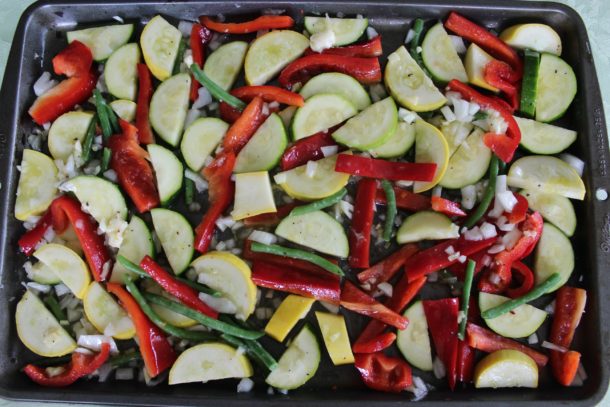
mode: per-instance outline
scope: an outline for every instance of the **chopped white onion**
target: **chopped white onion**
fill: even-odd
[[[464,209],[469,210],[473,208],[476,202],[476,187],[473,185],[468,185],[468,186],[461,188],[461,196],[462,194],[461,204]]]
[[[546,312],[551,315],[553,315],[555,311],[555,300],[554,300],[546,306],[544,310]]]
[[[268,245],[275,244],[277,241],[277,236],[271,233],[263,231],[257,230],[253,230],[250,234],[247,239],[250,240],[263,244]]]
[[[235,222],[231,216],[228,216],[224,217],[219,217],[216,221],[215,223],[218,228],[221,231],[225,231],[227,228],[231,228],[235,223]]]
[[[557,345],[551,342],[545,340],[545,341],[542,342],[541,346],[548,349],[559,352],[564,353],[568,352],[568,349],[564,347]]]
[[[58,84],[57,80],[52,79],[50,72],[45,71],[36,81],[33,86],[33,89],[36,96],[39,96],[45,93]]]
[[[413,186],[414,182],[415,181],[407,180],[399,180],[395,182],[395,185],[401,188],[409,188]]]
[[[505,234],[501,239],[501,241],[505,247],[505,248],[509,250],[513,248],[519,240],[523,234],[518,228],[516,228],[511,231]]]
[[[108,343],[110,346],[110,354],[118,354],[118,349],[115,342],[113,338],[103,335],[80,335],[77,341],[77,345],[88,349],[96,352],[100,352],[103,343]]]
[[[459,252],[455,252],[447,257],[447,258],[449,261],[453,261],[458,260],[461,255],[461,253]]]
[[[118,182],[118,176],[116,172],[112,169],[109,169],[103,173],[103,176],[107,179],[114,183]]]
[[[309,39],[310,39],[310,48],[315,52],[319,53],[325,50],[334,46],[336,42],[336,37],[334,31],[330,29],[327,29],[320,32],[312,34]]]
[[[474,226],[474,227],[470,229],[465,231],[462,233],[466,241],[479,241],[484,239],[483,234],[482,234],[480,229],[478,226]]]
[[[193,25],[193,23],[188,21],[181,20],[178,24],[178,30],[182,33],[183,37],[187,38],[190,37]]]
[[[528,337],[528,344],[532,345],[533,344],[537,344],[539,341],[538,337],[536,333],[534,333]]]
[[[189,109],[185,118],[184,128],[186,129],[196,120],[200,117],[201,113],[200,111],[194,108],[190,108],[192,109]]]
[[[411,42],[415,35],[415,31],[413,29],[409,29],[404,40],[405,45],[406,44],[408,44]]]
[[[502,225],[497,227],[502,231],[507,232],[509,232],[515,229],[516,225],[512,223],[505,223]]]
[[[412,376],[412,385],[406,388],[406,390],[414,394],[414,397],[412,401],[418,401],[424,398],[428,393],[428,389],[426,385],[421,378],[417,376]]]
[[[393,291],[393,287],[390,283],[386,282],[381,282],[377,287],[382,293],[388,297],[392,297]]]
[[[354,209],[354,205],[344,200],[339,201],[339,206],[342,212],[348,219],[352,219]]]
[[[403,121],[409,124],[411,124],[420,117],[419,116],[418,114],[414,112],[401,107],[401,108],[398,109],[398,118]]]
[[[276,174],[274,177],[274,181],[278,184],[283,184],[287,182],[287,174],[284,172],[283,172]]]
[[[584,171],[584,167],[585,165],[584,161],[575,156],[571,154],[565,153],[564,153],[559,156],[559,158],[571,166],[577,172],[580,177],[582,177]]]
[[[444,117],[447,122],[451,122],[455,120],[456,120],[456,116],[449,106],[444,106],[444,107],[440,109],[440,110]]]
[[[438,185],[434,187],[432,191],[432,196],[440,197],[442,194],[442,186]]]
[[[454,104],[453,108],[456,120],[463,122],[471,122],[473,118],[469,113],[470,104],[468,101],[461,99],[454,101]]]
[[[445,377],[446,375],[446,371],[445,367],[443,363],[438,356],[436,356],[433,362],[433,369],[434,375],[437,379],[441,379]]]
[[[201,86],[198,90],[198,98],[193,102],[192,109],[200,109],[209,104],[213,101],[212,97],[210,93],[205,86]]]
[[[318,162],[316,161],[308,161],[306,165],[306,175],[308,178],[312,178],[315,176],[318,165]]]
[[[505,250],[505,246],[502,244],[499,244],[492,246],[488,249],[487,253],[492,254],[496,254],[501,252]]]
[[[247,378],[242,378],[244,379],[241,379],[237,386],[237,392],[240,393],[245,393],[249,392],[253,389],[254,385],[254,383],[251,379]]]
[[[51,286],[34,282],[28,282],[26,285],[27,288],[32,289],[40,293],[47,293],[51,290]]]
[[[194,182],[195,186],[195,189],[200,193],[208,189],[208,185],[207,181],[202,178],[199,174],[189,169],[186,169],[185,172],[184,176]]]
[[[70,293],[71,291],[65,284],[61,283],[56,285],[55,284],[54,288],[57,296],[60,297]]]
[[[235,304],[227,298],[221,297],[215,297],[202,292],[199,292],[199,299],[205,303],[210,307],[216,311],[220,313],[234,314],[237,312],[237,308]]]
[[[379,35],[377,31],[374,28],[369,26],[366,30],[367,36],[369,40],[374,38],[378,36]]]
[[[110,375],[113,371],[114,369],[111,363],[105,363],[96,371],[97,373],[98,378],[99,382],[106,382]]]
[[[451,255],[455,253],[455,250],[453,246],[451,245],[447,247],[444,251],[446,254]]]
[[[134,369],[132,368],[118,368],[115,373],[115,379],[118,380],[133,380],[134,378]]]
[[[117,15],[116,15],[111,18],[118,22],[122,24],[124,23],[124,19],[121,17]]]
[[[513,193],[513,192],[509,191],[505,191],[496,195],[497,199],[504,209],[505,212],[512,213],[513,210],[515,206],[518,202]]]
[[[332,156],[337,154],[338,152],[338,146],[334,145],[330,146],[325,146],[321,147],[322,154],[326,157]]]
[[[495,227],[494,225],[487,222],[484,222],[479,228],[484,239],[488,239],[497,236],[497,232]]]
[[[339,306],[325,301],[319,301],[320,303],[325,309],[334,314],[338,314],[339,312]]]
[[[451,41],[454,48],[458,54],[462,54],[466,53],[466,47],[463,40],[460,36],[454,35],[449,35]]]

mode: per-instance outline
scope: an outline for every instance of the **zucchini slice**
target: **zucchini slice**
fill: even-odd
[[[421,240],[435,240],[450,239],[459,237],[459,227],[455,224],[445,215],[438,212],[428,211],[420,211],[409,216],[403,223],[398,230],[396,238],[398,243],[401,244],[413,242],[417,242]]]
[[[544,218],[562,231],[566,236],[571,237],[574,233],[577,224],[577,220],[573,204],[569,199],[557,194],[543,193],[525,189],[520,192],[527,200],[530,208],[534,211],[538,211]]]
[[[575,97],[577,90],[577,80],[572,67],[559,57],[551,54],[541,54],[537,86],[538,94],[536,100],[536,120],[543,122],[551,122],[563,116]]]
[[[534,333],[544,322],[547,316],[546,312],[528,304],[523,304],[509,312],[495,318],[485,319],[486,325],[495,332],[505,337],[512,338],[522,338],[527,337]],[[510,298],[498,295],[483,292],[479,292],[479,309],[483,312],[510,300]]]
[[[98,223],[102,223],[109,224],[114,218],[126,219],[128,213],[126,203],[118,185],[100,177],[83,175],[74,178],[66,182],[62,185],[62,189],[73,192],[86,210]]]
[[[96,27],[67,32],[67,39],[69,44],[76,39],[86,45],[92,52],[94,60],[99,61],[105,60],[117,49],[128,42],[132,35],[134,30],[134,24],[125,24],[121,25],[115,25]]]
[[[51,156],[55,159],[61,160],[65,162],[74,151],[76,140],[82,144],[87,132],[93,118],[93,113],[80,111],[71,111],[59,116],[52,124],[49,130],[47,143]]]
[[[553,289],[554,290],[558,289],[566,283],[574,270],[575,260],[574,251],[571,242],[561,231],[551,224],[545,222],[542,235],[537,245],[535,253],[534,268],[535,280],[537,285],[544,281],[554,273],[559,273],[561,278]]]
[[[494,60],[494,58],[474,43],[471,43],[467,50],[464,63],[469,83],[496,93],[499,92],[499,89],[487,83],[484,78],[484,67],[490,62]]]
[[[423,306],[421,301],[417,301],[408,308],[404,314],[409,321],[407,328],[403,330],[398,330],[396,340],[396,344],[401,353],[410,364],[423,371],[433,371],[433,366],[432,355],[427,322]]]
[[[129,43],[116,50],[108,59],[105,65],[104,74],[104,79],[109,92],[115,97],[120,99],[135,100],[137,93],[137,65],[140,60],[140,50],[137,43]]]
[[[187,112],[189,103],[189,95],[191,83],[190,75],[186,74],[179,74],[169,78],[160,84],[155,91],[151,99],[149,117],[151,125],[161,138],[172,146],[177,146],[180,141]]]
[[[19,179],[16,195],[15,210],[15,217],[24,222],[28,217],[42,214],[49,206],[57,194],[58,171],[54,162],[46,155],[35,150],[25,149],[23,152],[23,157],[20,166],[21,173]]]
[[[314,34],[329,30],[333,32],[335,37],[335,42],[334,46],[341,46],[350,44],[357,41],[361,37],[368,26],[368,19],[364,18],[340,18],[320,17],[306,16],[304,19],[304,23],[305,27],[310,34]]]
[[[123,340],[130,339],[135,336],[135,328],[133,323],[125,311],[116,301],[104,288],[100,283],[94,281],[89,286],[83,300],[83,307],[87,318],[96,329],[101,333],[105,333],[108,326],[112,324],[112,337]]]
[[[157,144],[149,144],[147,148],[152,166],[154,170],[158,191],[162,205],[167,206],[182,188],[184,168],[179,159],[175,156],[173,152]]]
[[[536,154],[556,154],[568,148],[577,138],[577,134],[575,131],[566,129],[546,123],[542,123],[535,120],[517,117],[514,118],[518,125],[521,132],[521,146]]]
[[[199,172],[204,165],[206,158],[212,155],[212,153],[224,137],[229,127],[229,125],[220,119],[209,117],[196,119],[185,131],[180,146],[182,155],[188,167],[194,171]]]
[[[252,137],[242,149],[237,156],[234,169],[234,172],[238,173],[264,171],[269,170],[276,166],[282,155],[287,145],[287,136],[281,118],[275,113],[270,115],[260,127],[256,131]]]
[[[467,138],[452,156],[450,157],[447,170],[438,184],[447,188],[458,189],[468,185],[472,185],[478,181],[486,174],[492,155],[491,150],[483,143],[483,131],[476,128]]]
[[[46,265],[54,274],[58,276],[61,280],[77,298],[82,299],[84,296],[91,281],[91,275],[86,264],[77,253],[66,246],[54,243],[50,243],[42,246],[33,254],[38,260]]]
[[[292,134],[295,141],[325,130],[336,125],[357,114],[357,109],[350,101],[336,94],[319,94],[309,98],[305,103],[305,105],[297,110],[292,121]]]
[[[445,30],[442,23],[439,22],[428,30],[422,44],[421,56],[426,67],[434,79],[440,82],[448,82],[454,78],[463,82],[467,82],[468,78],[463,64],[449,36]]]
[[[121,255],[137,265],[146,255],[154,257],[154,243],[149,229],[144,221],[140,217],[133,215],[124,233],[123,240],[117,255]],[[124,278],[128,276],[133,279],[137,278],[137,275],[127,270],[119,261],[114,263],[110,281],[115,283],[124,284]]]
[[[483,358],[475,367],[474,376],[474,380],[475,388],[508,388],[515,387],[538,388],[538,367],[533,359],[524,353],[516,350],[508,349],[504,349],[492,353]]]
[[[181,213],[161,208],[157,208],[150,211],[155,231],[161,243],[163,250],[174,273],[178,275],[187,269],[191,261],[194,251],[194,234],[191,226]]]
[[[222,45],[209,55],[204,65],[204,73],[215,83],[225,90],[229,90],[235,82],[243,66],[246,53],[248,47],[248,43],[241,41],[234,41]]]
[[[303,86],[299,92],[305,100],[313,96],[324,93],[338,94],[348,100],[360,111],[366,108],[372,103],[369,95],[363,86],[351,76],[342,73],[334,72],[329,72],[320,74],[312,78]]]
[[[135,118],[137,108],[137,104],[131,100],[120,99],[110,102],[109,104],[113,111],[122,119],[128,122],[133,122]]]
[[[140,39],[140,44],[145,62],[153,75],[159,80],[164,81],[172,75],[173,70],[182,38],[181,32],[158,14],[150,20],[143,29]]]
[[[390,158],[401,157],[412,147],[415,141],[415,124],[413,123],[409,124],[400,120],[395,131],[390,138],[378,147],[369,150],[369,152],[373,157]]]
[[[544,52],[560,56],[562,51],[562,45],[561,38],[555,30],[546,24],[534,23],[527,23],[525,24],[517,24],[506,29],[500,34],[500,38],[510,46],[517,49],[528,49],[540,52]]]

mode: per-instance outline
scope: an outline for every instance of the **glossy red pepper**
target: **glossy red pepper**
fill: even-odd
[[[140,63],[137,66],[138,78],[139,82],[137,104],[136,108],[135,125],[138,130],[138,139],[141,144],[150,144],[155,142],[154,134],[149,119],[149,106],[153,91],[151,74],[146,64]]]
[[[576,329],[579,324],[585,308],[587,295],[585,290],[568,286],[564,286],[558,290],[555,301],[555,310],[549,340],[554,344],[569,349]],[[550,358],[553,375],[558,382],[564,386],[568,386],[572,383],[577,372],[580,361],[580,353],[575,351],[562,352],[551,350]]]
[[[282,29],[290,28],[294,26],[294,21],[290,16],[270,15],[264,15],[250,21],[239,23],[226,23],[216,22],[206,16],[201,16],[200,19],[201,24],[213,31],[221,33],[236,34],[245,34],[252,33],[263,30]]]
[[[466,216],[466,213],[463,211],[458,203],[438,196],[431,196],[431,207],[433,211],[439,212],[451,217],[459,217]]]
[[[415,212],[430,209],[431,207],[431,202],[430,197],[416,193],[394,186],[393,188],[395,193],[397,208]],[[386,197],[383,189],[378,188],[376,198],[376,204],[386,204]]]
[[[508,349],[517,350],[526,354],[532,358],[539,367],[543,367],[547,364],[548,360],[547,356],[517,341],[504,337],[473,323],[467,323],[467,342],[469,346],[487,353],[491,353],[500,350]]]
[[[75,40],[70,43],[69,45],[53,58],[52,62],[54,71],[58,75],[63,75],[70,77],[86,75],[92,66],[93,58],[91,51],[87,46],[79,41]]]
[[[259,261],[276,265],[277,266],[283,266],[307,272],[320,273],[327,273],[328,271],[310,262],[298,259],[290,258],[272,254],[252,251],[251,248],[252,241],[246,240],[243,247],[242,257],[247,260],[252,261]],[[327,258],[325,259],[335,264],[338,264],[338,260]]]
[[[366,386],[375,390],[381,391],[398,393],[407,389],[412,383],[412,372],[410,367],[403,359],[395,357],[388,356],[380,352],[375,353],[355,354],[355,367],[359,372]]]
[[[417,246],[413,244],[406,244],[384,259],[373,266],[357,274],[357,277],[361,284],[368,284],[372,286],[372,288],[380,283],[389,281],[399,270],[409,258],[415,254],[418,250]]]
[[[446,251],[451,245],[455,251],[467,257],[491,246],[496,241],[496,237],[478,241],[469,241],[462,236],[459,238],[445,241],[429,248],[421,251],[408,259],[404,266],[409,281],[411,282],[418,278],[450,266],[458,262],[457,256],[450,257]]]
[[[298,202],[291,203],[280,206],[277,207],[277,211],[272,213],[267,213],[254,216],[243,219],[244,225],[248,227],[259,226],[274,226],[280,223],[282,219],[288,216],[292,210],[301,204]]]
[[[110,347],[109,343],[102,343],[100,352],[94,355],[87,354],[76,351],[72,353],[72,358],[69,364],[63,366],[63,372],[54,376],[49,376],[45,368],[39,367],[31,364],[25,365],[24,372],[31,380],[40,385],[48,387],[65,387],[72,384],[81,378],[92,374],[104,364],[108,359],[110,352]]]
[[[233,151],[236,155],[244,147],[267,117],[267,114],[263,114],[263,99],[257,96],[248,104],[239,117],[228,129],[223,142],[223,148],[226,150]]]
[[[474,373],[475,359],[475,350],[471,347],[470,347],[466,341],[458,341],[457,349],[456,366],[456,382],[463,383],[468,383],[472,382],[473,377]]]
[[[493,56],[509,64],[513,69],[519,81],[523,71],[523,62],[515,50],[498,37],[492,34],[486,29],[476,24],[455,12],[451,12],[445,23],[446,28],[465,39],[476,44]]]
[[[96,281],[105,281],[110,277],[110,273],[112,260],[110,255],[104,244],[103,236],[97,234],[98,225],[92,218],[81,210],[81,204],[76,200],[67,195],[63,195],[55,199],[50,206],[50,211],[52,215],[53,230],[58,234],[63,233],[71,224],[77,236],[84,253],[91,272]]]
[[[111,293],[117,296],[121,304],[125,309],[134,323],[138,344],[145,366],[150,377],[155,377],[172,366],[177,357],[172,346],[161,329],[152,323],[144,313],[131,295],[121,285],[114,283],[108,283],[106,288]]]
[[[519,108],[519,83],[520,77],[517,76],[515,71],[510,66],[504,62],[496,60],[492,60],[485,65],[483,74],[485,80],[488,84],[501,90],[506,96],[511,111],[513,112]]]
[[[203,314],[215,319],[218,318],[218,313],[199,298],[199,292],[193,288],[176,279],[168,272],[155,262],[152,258],[147,255],[141,261],[139,265],[144,271],[150,275],[152,279],[166,291],[185,305]]]
[[[346,173],[354,175],[379,179],[395,180],[418,181],[430,182],[434,177],[437,166],[435,163],[421,163],[399,162],[389,161],[381,159],[375,159],[357,155],[340,154],[337,159],[335,166],[335,171]]]
[[[68,78],[38,97],[30,108],[28,112],[35,122],[40,125],[53,121],[62,114],[71,110],[77,105],[90,98],[97,82],[97,73],[91,69],[92,61],[92,54],[88,47],[78,41],[74,41],[52,59],[55,74],[68,76]]]
[[[516,298],[520,297],[524,295],[531,290],[534,286],[534,275],[531,269],[526,265],[520,261],[515,261],[517,262],[513,262],[511,267],[513,275],[511,278],[511,282],[518,281],[520,286],[514,287],[508,287],[506,291],[507,295],[512,298]],[[520,276],[517,280],[514,276],[515,272]]]
[[[540,238],[543,228],[543,221],[542,217],[538,212],[534,212],[526,217],[526,219],[521,225],[522,234],[518,241],[511,249],[507,249],[495,255],[490,269],[485,272],[479,282],[478,287],[480,291],[491,293],[502,293],[507,289],[511,281],[512,275],[511,271],[513,264],[529,255]]]
[[[517,204],[513,208],[512,213],[505,212],[503,215],[507,218],[508,222],[512,224],[516,224],[520,223],[526,219],[527,213],[529,206],[527,199],[522,195],[518,193],[513,193],[513,194],[517,201]]]
[[[499,101],[495,98],[484,95],[478,92],[468,85],[454,79],[448,83],[447,89],[453,91],[460,93],[465,100],[479,104],[482,109],[489,109],[497,111],[502,118],[507,124],[507,130],[505,135],[490,133],[486,133],[484,137],[484,142],[503,162],[507,163],[511,161],[521,139],[521,132],[511,112],[506,108],[506,104]]]
[[[211,40],[213,35],[211,31],[206,27],[196,23],[192,27],[189,40],[189,44],[192,52],[193,63],[197,64],[201,68],[203,68],[204,58],[204,48]],[[195,101],[198,97],[198,89],[200,88],[200,84],[191,74],[191,79],[190,100]]]
[[[340,281],[339,277],[331,274],[326,271],[322,272],[303,271],[256,260],[252,263],[252,281],[258,286],[299,295],[310,298],[335,304],[339,304],[340,300]]]
[[[357,268],[368,268],[370,257],[370,246],[371,232],[375,208],[375,197],[377,185],[377,181],[367,178],[363,178],[358,183],[354,206],[354,209],[348,236],[349,242],[349,256],[348,260],[350,267]]]
[[[303,83],[316,74],[324,72],[340,72],[351,76],[355,79],[364,84],[371,84],[380,82],[382,78],[381,69],[379,62],[377,58],[363,58],[347,56],[327,54],[312,54],[300,58],[294,61],[282,70],[279,77],[280,86],[289,87],[297,83]]]
[[[390,346],[396,338],[395,334],[391,332],[383,333],[388,325],[376,319],[372,319],[361,333],[353,346],[353,353],[370,353],[380,351]],[[401,314],[407,306],[419,292],[426,282],[426,277],[422,277],[414,282],[410,283],[404,274],[394,287],[392,297],[385,302],[385,305],[396,313]]]
[[[233,89],[230,93],[234,96],[245,102],[249,102],[257,96],[262,98],[264,102],[270,103],[275,102],[287,105],[300,107],[304,105],[304,98],[297,93],[275,86],[264,85],[266,86],[244,86],[239,88]],[[226,103],[221,101],[219,107],[219,111],[222,119],[231,123],[235,122],[239,117],[241,112]],[[277,111],[279,107],[273,108],[269,107],[270,113]]]
[[[52,214],[50,210],[41,217],[34,228],[28,231],[19,239],[18,244],[21,252],[28,256],[32,255],[43,238],[48,229],[52,226]]]
[[[454,389],[457,379],[457,364],[458,340],[457,336],[458,324],[459,301],[456,297],[436,300],[425,300],[422,302],[430,333],[431,334],[436,352],[446,368],[449,385],[452,391]]]
[[[355,312],[378,320],[399,329],[405,329],[408,323],[408,320],[394,311],[379,302],[359,289],[350,281],[346,280],[341,291],[341,306]]]
[[[304,165],[309,161],[313,161],[325,158],[321,147],[330,146],[335,146],[337,145],[331,135],[333,131],[324,131],[298,140],[285,150],[280,161],[280,167],[283,172],[299,166]]]
[[[114,135],[108,139],[107,145],[112,151],[110,166],[117,174],[119,183],[131,199],[140,213],[146,212],[160,204],[159,194],[158,194],[151,165],[148,160],[148,153],[140,145],[138,141],[138,130],[132,125],[121,119],[118,121],[123,131],[122,135]]]
[[[234,190],[234,186],[231,180],[232,172],[235,164],[236,156],[232,151],[224,151],[218,154],[212,163],[203,169],[203,173],[208,181],[209,189],[208,187],[210,205],[196,229],[195,249],[204,254],[208,249],[213,237],[216,221],[228,207],[233,199]]]
[[[335,55],[357,57],[377,57],[383,55],[381,36],[379,35],[363,43],[348,46],[328,48],[322,51],[321,54]],[[310,49],[306,49],[305,55],[320,54]]]

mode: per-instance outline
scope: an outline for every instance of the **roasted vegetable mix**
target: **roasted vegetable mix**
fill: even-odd
[[[22,344],[39,356],[58,359],[25,366],[23,372],[39,385],[61,387],[87,377],[145,380],[149,384],[239,379],[238,392],[249,392],[255,385],[284,392],[299,388],[314,376],[322,358],[335,365],[352,365],[366,387],[383,392],[412,392],[417,400],[428,392],[429,372],[455,392],[465,387],[537,387],[541,370],[548,369],[561,386],[579,385],[586,379],[579,352],[570,346],[586,305],[586,291],[575,286],[572,237],[578,222],[570,199],[584,199],[583,161],[565,152],[576,139],[577,133],[550,123],[564,115],[577,91],[573,70],[561,57],[562,41],[551,26],[533,23],[510,26],[497,35],[463,15],[452,12],[441,22],[415,20],[400,48],[385,49],[383,39],[364,17],[262,15],[249,21],[233,16],[201,16],[200,21],[174,24],[158,14],[140,30],[132,24],[109,25],[68,32],[66,47],[51,60],[56,80],[47,72],[33,86],[37,97],[28,112],[39,128],[29,138],[21,160],[15,212],[25,229],[18,242],[28,280],[14,317]],[[550,333],[538,329],[550,319]]]

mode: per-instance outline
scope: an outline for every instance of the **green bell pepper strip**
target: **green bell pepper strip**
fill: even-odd
[[[195,189],[194,182],[190,179],[186,178],[184,179],[184,183],[185,201],[186,205],[190,205],[193,203],[194,197],[194,187]]]
[[[277,255],[290,258],[304,260],[314,264],[336,275],[343,276],[344,274],[339,266],[318,255],[303,250],[288,248],[277,245],[267,245],[256,242],[252,242],[251,249],[254,252],[259,252]]]
[[[242,110],[246,107],[246,103],[237,98],[229,93],[223,89],[209,78],[197,64],[192,64],[190,68],[193,75],[197,81],[207,88],[211,95],[216,99],[226,103],[237,109]]]
[[[347,194],[347,189],[343,188],[335,193],[327,197],[317,201],[308,204],[295,207],[290,213],[289,216],[297,216],[302,215],[329,207],[337,203]]]
[[[95,134],[97,119],[97,115],[94,114],[88,127],[87,132],[83,141],[82,150],[82,159],[85,164],[90,160],[92,151],[92,146],[95,138]]]
[[[491,159],[489,170],[489,180],[483,198],[476,209],[466,220],[463,225],[465,228],[472,228],[485,214],[495,194],[496,179],[499,171],[499,158],[494,154]]]
[[[103,152],[101,166],[101,173],[105,172],[109,168],[109,164],[112,157],[112,151],[109,147],[104,147]]]
[[[386,180],[382,180],[381,184],[385,194],[386,198],[386,216],[384,228],[383,233],[383,239],[386,241],[390,241],[396,215],[397,214],[396,199],[395,193],[391,183]]]
[[[105,102],[101,93],[97,88],[93,92],[98,117],[102,131],[104,139],[108,139],[112,134],[112,128],[109,117],[107,109],[105,107]]]
[[[462,342],[465,338],[466,325],[468,320],[469,304],[471,291],[476,263],[476,262],[469,258],[465,273],[461,307],[462,318],[459,324],[458,337]]]

